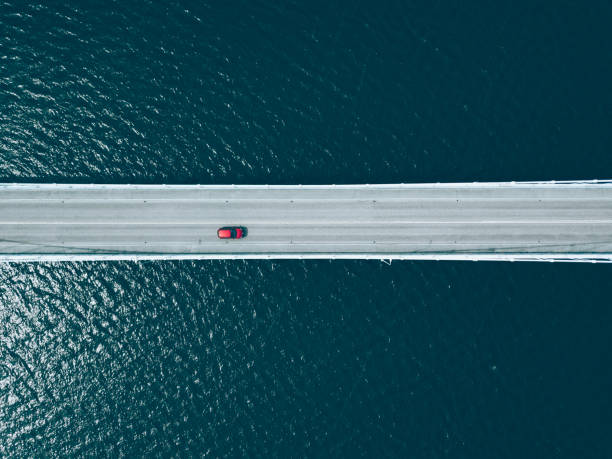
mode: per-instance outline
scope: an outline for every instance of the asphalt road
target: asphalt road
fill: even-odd
[[[500,257],[571,258],[612,258],[612,183],[603,183],[372,185],[338,186],[162,186],[90,185],[0,185],[0,259],[193,258],[267,258],[271,257],[370,258],[456,258],[483,259]],[[240,225],[248,228],[248,237],[242,240],[219,240],[216,234],[218,227]]]

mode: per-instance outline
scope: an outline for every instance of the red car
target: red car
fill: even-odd
[[[223,227],[217,230],[217,234],[220,239],[241,239],[246,237],[247,233],[246,228],[238,226],[234,227]]]

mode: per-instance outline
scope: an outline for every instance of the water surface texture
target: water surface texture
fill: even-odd
[[[0,456],[56,456],[60,455],[319,457],[609,457],[612,419],[612,319],[609,265],[492,263],[324,261],[205,261],[201,262],[115,262],[0,265]],[[125,0],[120,2],[5,2],[0,5],[0,181],[94,183],[369,183],[612,178],[612,8],[605,2],[399,2],[153,2]]]

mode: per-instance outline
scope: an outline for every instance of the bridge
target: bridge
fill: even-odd
[[[375,185],[74,185],[68,184],[0,184],[0,261],[20,261],[186,259],[277,259],[281,258],[483,260],[612,261],[612,181],[399,184]],[[238,225],[248,228],[248,236],[241,240],[221,240],[216,236],[218,227]]]

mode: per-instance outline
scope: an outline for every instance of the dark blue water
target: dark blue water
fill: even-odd
[[[98,456],[413,457],[610,457],[612,416],[612,318],[610,265],[496,263],[313,261],[0,264],[0,456]],[[14,182],[185,183],[358,183],[612,178],[612,7],[605,2],[361,2],[134,2],[117,2],[5,2],[0,5],[0,180]]]

